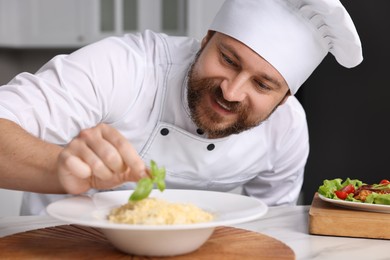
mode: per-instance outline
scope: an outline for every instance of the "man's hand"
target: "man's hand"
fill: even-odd
[[[73,194],[77,194],[85,192],[91,188],[102,189],[112,188],[128,181],[137,181],[142,178],[148,176],[148,170],[137,152],[127,140],[115,129],[105,124],[100,124],[95,127],[81,131],[79,135],[70,142],[61,152],[58,157],[57,168],[60,182],[67,193]]]

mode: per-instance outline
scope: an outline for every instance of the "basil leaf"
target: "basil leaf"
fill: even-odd
[[[157,163],[156,165],[155,161],[151,160],[150,172],[151,178],[147,177],[142,179],[138,181],[137,185],[134,191],[129,198],[129,201],[138,201],[144,199],[149,196],[155,184],[157,185],[157,187],[161,192],[164,191],[166,186],[165,181],[166,172],[165,167],[158,168]]]
[[[153,188],[153,183],[152,179],[148,178],[144,178],[138,181],[135,191],[131,194],[131,195],[129,199],[131,201],[138,201],[148,197],[151,192]]]

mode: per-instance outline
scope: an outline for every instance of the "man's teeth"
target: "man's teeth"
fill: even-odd
[[[217,100],[217,102],[220,106],[226,110],[230,111],[230,108],[221,102]]]

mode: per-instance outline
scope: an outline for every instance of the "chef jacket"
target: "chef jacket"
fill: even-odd
[[[293,95],[282,105],[261,125],[241,133],[218,139],[209,139],[191,120],[186,97],[187,75],[190,66],[200,46],[199,41],[186,37],[174,37],[148,31],[136,34],[129,34],[122,37],[110,37],[82,48],[69,55],[57,55],[34,74],[21,73],[0,89],[0,117],[14,121],[33,135],[48,142],[64,146],[68,143],[83,129],[93,127],[100,123],[106,123],[118,129],[131,143],[147,164],[153,159],[161,166],[165,166],[167,188],[176,189],[192,189],[226,191],[241,187],[243,194],[261,199],[268,205],[287,205],[296,203],[303,181],[304,168],[309,150],[308,132],[304,110]],[[51,202],[71,195],[55,195],[24,192],[22,214],[45,214],[45,207]],[[134,187],[134,183],[127,183],[116,189],[129,189]],[[92,190],[87,193],[97,192]]]

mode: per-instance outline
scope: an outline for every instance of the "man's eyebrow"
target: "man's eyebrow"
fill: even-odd
[[[259,74],[258,72],[259,77],[264,78],[265,80],[270,82],[274,84],[276,89],[280,89],[282,87],[282,83],[278,80],[276,78],[272,77],[264,72],[260,72]],[[220,41],[219,45],[222,50],[226,50],[227,51],[237,59],[237,60],[241,62],[241,58],[240,57],[235,50],[235,49],[228,44],[221,42]]]
[[[268,81],[274,84],[276,89],[278,89],[282,88],[282,83],[280,81],[273,77],[271,77],[267,74],[265,73],[263,73],[260,75]]]
[[[241,61],[240,56],[236,54],[236,52],[233,47],[232,47],[228,44],[221,42],[219,44],[220,49],[226,50],[227,51],[237,59],[237,60]]]

